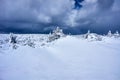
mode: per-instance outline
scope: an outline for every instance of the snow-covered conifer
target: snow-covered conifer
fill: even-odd
[[[48,42],[55,41],[53,40],[59,39],[59,38],[64,36],[63,30],[58,27],[54,30],[53,31],[53,32],[49,34]]]
[[[16,41],[17,36],[16,36],[12,33],[10,33],[10,43],[14,43],[13,44],[17,43],[17,39]]]
[[[120,37],[120,35],[118,31],[117,30],[114,34],[115,39],[116,38]]]
[[[11,45],[13,49],[17,49],[18,47],[16,43],[17,43],[17,39],[16,41],[17,36],[15,34],[11,33],[10,34],[10,43],[13,45]]]
[[[89,31],[85,34],[84,38],[87,39],[90,34],[90,30],[87,30]]]
[[[88,30],[87,34],[90,34],[90,30]]]
[[[110,29],[107,35],[108,37],[112,37],[113,35]]]

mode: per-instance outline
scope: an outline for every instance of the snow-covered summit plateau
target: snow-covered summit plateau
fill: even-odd
[[[95,34],[96,33],[90,33],[88,30],[88,33],[83,35],[66,35],[61,32],[63,31],[58,30],[48,35],[44,34],[0,34],[0,80],[120,80],[120,37],[118,33],[114,34],[109,33],[109,34],[104,36]]]

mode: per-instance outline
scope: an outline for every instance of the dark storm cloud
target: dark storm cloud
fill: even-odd
[[[47,32],[52,29],[55,27],[53,26],[60,26],[68,32],[70,31],[74,33],[81,33],[89,29],[98,32],[106,31],[110,29],[115,30],[117,29],[120,30],[120,4],[120,0],[0,0],[0,32],[11,32],[9,31],[16,32]]]
[[[53,23],[53,25],[57,25],[62,23],[64,24],[62,19],[64,19],[64,17],[67,13],[68,11],[69,13],[70,9],[72,9],[73,5],[72,7],[73,1],[72,2],[68,0],[64,1],[65,0],[51,0],[53,1],[49,0],[44,1],[46,0],[0,0],[0,25],[4,25],[5,27],[2,26],[2,28],[8,27],[13,28],[23,28],[23,27],[27,30],[32,29],[32,31],[34,27],[36,28],[36,26],[35,26],[32,25],[36,25],[37,24],[38,29],[41,29],[41,27],[45,27],[49,25],[50,27]],[[18,27],[20,26],[15,23],[21,23],[21,27]],[[25,24],[29,24],[29,26],[33,26],[33,27],[32,28],[27,25]],[[11,23],[12,24],[7,24],[7,23]],[[27,26],[24,26],[22,25],[26,25]],[[26,29],[27,28],[29,29]]]

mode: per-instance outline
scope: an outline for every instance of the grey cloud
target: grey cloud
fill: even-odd
[[[105,10],[109,9],[113,6],[114,2],[114,0],[99,0],[97,1],[98,3],[98,7],[103,10]]]
[[[0,3],[4,5],[0,5],[1,9],[0,7],[0,19],[3,20],[11,20],[9,21],[14,20],[26,21],[33,20],[34,19],[35,15],[31,9],[29,5],[30,5],[30,4],[29,0],[5,0]]]
[[[43,22],[46,21],[46,22],[48,21],[49,23],[49,19],[50,21],[52,17],[60,15],[66,12],[66,10],[70,9],[71,7],[71,2],[69,0],[63,1],[65,0],[51,0],[53,1],[49,0],[44,1],[46,0],[5,0],[3,1],[4,0],[0,1],[1,4],[4,4],[2,5],[0,5],[0,19],[13,20],[29,20],[27,21],[31,20]]]
[[[72,12],[69,16],[70,16],[68,24],[69,23],[73,23],[68,25],[70,25],[74,24],[73,27],[76,26],[79,28],[84,29],[89,29],[100,32],[108,31],[109,29],[114,30],[118,30],[116,29],[120,30],[120,8],[117,7],[119,7],[118,3],[120,2],[119,0],[85,0],[82,4],[83,7],[78,11],[76,11],[76,10]]]

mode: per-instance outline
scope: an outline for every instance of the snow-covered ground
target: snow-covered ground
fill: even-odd
[[[26,35],[17,35],[18,44],[16,44],[17,48],[13,49],[13,45],[9,41],[9,35],[5,34],[1,34],[0,37],[0,80],[120,80],[120,38],[109,37],[103,36],[101,41],[95,41],[91,39],[85,39],[78,35],[79,36],[66,36],[52,42],[46,42],[47,40],[48,35],[34,35],[30,34]],[[30,42],[34,43],[34,46],[31,46],[27,45],[27,41],[28,42],[30,37]]]

